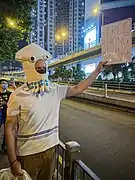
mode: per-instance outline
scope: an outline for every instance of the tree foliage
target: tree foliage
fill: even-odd
[[[112,80],[115,81],[119,81],[121,80],[125,82],[129,81],[130,78],[135,78],[135,56],[132,57],[132,62],[128,63],[118,64],[108,66],[103,73],[103,76],[107,78],[109,74],[110,75],[112,72],[113,78]],[[122,75],[121,78],[119,77],[119,73],[123,74]]]
[[[64,65],[57,67],[56,67],[53,74],[50,76],[50,79],[55,80],[65,81],[69,81],[71,79],[74,81],[80,81],[84,79],[85,78],[85,74],[84,71],[82,71],[80,66],[77,65],[77,67],[74,66],[70,69],[66,69],[66,66],[62,66]]]
[[[36,0],[1,0],[0,3],[0,61],[4,61],[6,60],[13,59],[15,53],[18,49],[18,44],[19,40],[23,39],[25,34],[25,36],[30,32],[31,18],[31,11],[36,2]],[[15,24],[15,28],[14,26],[10,26],[9,22],[6,20],[13,21]]]

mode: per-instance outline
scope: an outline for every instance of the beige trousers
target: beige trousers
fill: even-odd
[[[22,168],[22,169],[26,170],[29,175],[31,176],[32,180],[52,180],[53,178],[53,173],[54,175],[56,160],[55,162],[56,156],[55,151],[55,147],[53,148],[51,148],[44,152],[32,155],[24,156],[18,156],[18,160],[20,161]]]

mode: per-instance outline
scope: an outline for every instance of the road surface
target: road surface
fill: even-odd
[[[135,180],[135,115],[120,111],[112,110],[108,108],[104,107],[96,106],[89,103],[86,104],[68,100],[62,102],[60,114],[60,136],[63,142],[74,140],[78,141],[80,143],[81,147],[80,159],[84,161],[102,180]],[[0,153],[0,169],[8,165],[7,161],[7,157]]]
[[[62,103],[61,107],[60,116],[60,134],[61,138],[64,142],[72,140],[75,140],[79,142],[81,146],[80,158],[103,180],[135,180],[135,115],[120,111],[108,109],[108,108],[88,104],[83,104],[76,102],[67,100]]]
[[[121,99],[125,99],[130,101],[134,101],[135,103],[135,94],[128,94],[124,93],[107,91],[108,96],[111,97]],[[89,88],[89,89],[85,91],[88,93],[92,93],[92,94],[104,96],[104,90],[95,89],[91,88],[93,89]]]

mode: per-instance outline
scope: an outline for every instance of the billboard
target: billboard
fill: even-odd
[[[85,74],[87,74],[92,73],[96,68],[96,64],[94,62],[93,64],[89,64],[85,65],[85,70],[84,68]]]
[[[85,49],[90,48],[96,46],[97,38],[97,31],[96,27],[92,28],[91,30],[87,31],[87,32],[84,39],[84,47]]]
[[[106,25],[105,24],[102,28],[102,43],[101,41],[102,49],[102,56],[104,61],[108,61],[109,60],[108,64],[118,64],[122,63],[131,62],[132,58],[131,56],[132,52],[132,20],[133,19],[129,18],[127,19]]]

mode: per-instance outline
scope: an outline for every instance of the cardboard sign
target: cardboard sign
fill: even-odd
[[[131,58],[132,52],[132,20],[133,19],[129,18],[127,19],[106,25],[105,24],[102,28],[102,40],[101,38],[102,53],[103,61],[108,61],[108,64],[118,64],[130,62],[132,61],[132,56]]]

